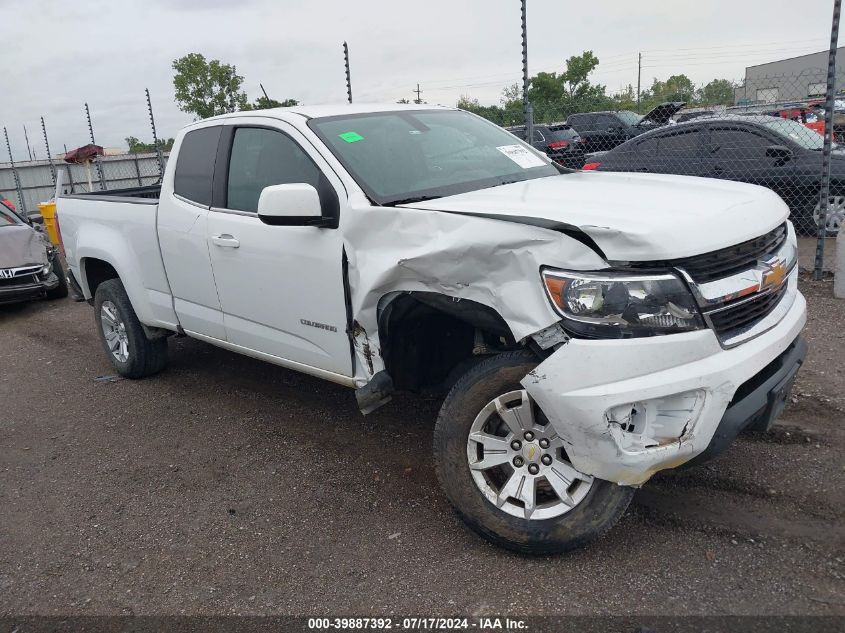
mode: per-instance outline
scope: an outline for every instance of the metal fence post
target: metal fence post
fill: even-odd
[[[831,164],[830,160],[833,136],[833,122],[834,106],[836,59],[840,18],[841,0],[834,0],[833,18],[832,19],[826,90],[824,141],[822,156],[822,165],[821,184],[819,196],[819,210],[818,233],[814,271],[814,280],[820,280],[823,274],[824,260],[824,241],[826,237],[826,226],[830,195]]]
[[[152,131],[153,140],[159,171],[159,180],[163,180],[164,166],[161,147],[157,135],[149,90],[145,88],[147,104]],[[136,161],[136,169],[137,167],[137,159]]]
[[[95,165],[100,183],[101,190],[105,191],[107,189],[103,171],[100,161],[99,153],[95,157]],[[84,105],[91,142],[94,146],[96,144],[88,105],[87,101]]]
[[[352,101],[351,81],[350,66],[349,53],[348,46],[346,41],[344,41],[343,44],[345,66],[346,84],[348,101],[351,105]]]
[[[26,210],[24,202],[23,193],[18,172],[13,158],[7,128],[3,128],[9,158],[19,202],[19,208],[22,214],[26,214]]]
[[[56,173],[56,168],[51,155],[44,117],[42,115],[41,119],[41,123],[45,144],[46,152],[50,167],[51,175],[54,186],[55,186],[57,174]]]
[[[527,0],[521,0],[521,21],[522,43],[522,59],[523,81],[523,106],[524,124],[526,128],[526,140],[529,144],[533,144],[533,111],[529,102],[528,92],[529,86],[528,63],[527,34]]]

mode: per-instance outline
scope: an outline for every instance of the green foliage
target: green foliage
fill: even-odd
[[[615,95],[608,95],[604,85],[591,83],[590,77],[599,65],[599,59],[590,51],[567,58],[563,72],[541,72],[529,79],[528,98],[534,110],[535,123],[547,123],[565,120],[571,113],[607,110],[638,110],[637,91],[631,84]],[[715,79],[698,89],[686,74],[676,74],[663,81],[655,78],[651,86],[642,91],[639,100],[639,111],[644,113],[661,103],[668,101],[683,101],[691,105],[729,105],[734,103],[733,83],[725,79]],[[457,107],[480,115],[500,125],[521,125],[524,121],[522,92],[520,84],[513,84],[503,89],[500,105],[484,106],[468,95],[462,95],[458,102]]]
[[[241,88],[244,78],[238,75],[234,66],[215,60],[207,61],[203,55],[198,53],[191,53],[173,61],[172,66],[175,72],[173,81],[176,101],[182,111],[192,113],[201,119],[248,108],[247,95]]]
[[[735,101],[735,95],[734,84],[728,80],[724,79],[714,79],[700,89],[698,97],[699,101],[702,105],[733,105]]]
[[[152,143],[145,143],[141,141],[136,137],[131,136],[125,138],[130,153],[136,154],[141,153],[151,153],[156,151],[156,145]],[[168,139],[158,139],[157,144],[160,149],[164,151],[170,151],[175,141],[173,137]]]
[[[274,99],[265,97],[262,95],[256,99],[256,100],[253,104],[248,103],[241,109],[246,111],[253,110],[258,110],[282,107],[290,107],[299,105],[299,101],[295,99],[286,99],[280,102]]]

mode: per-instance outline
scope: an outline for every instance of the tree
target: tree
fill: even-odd
[[[695,87],[692,81],[684,74],[670,76],[666,81],[660,81],[655,78],[650,89],[643,93],[646,100],[658,103],[668,101],[679,101],[692,102],[695,96]]]
[[[191,53],[173,61],[172,66],[175,72],[173,81],[176,101],[182,111],[192,113],[200,119],[249,108],[246,93],[242,91],[243,77],[238,75],[234,66],[222,63],[218,60],[207,61],[203,55],[198,53]]]
[[[252,104],[247,103],[241,110],[257,110],[284,107],[290,107],[299,105],[299,100],[289,98],[280,102],[274,99],[263,96],[258,97],[254,103]]]
[[[699,90],[699,99],[703,105],[733,105],[735,100],[734,86],[733,83],[725,79],[714,79]]]
[[[563,84],[563,88],[571,99],[587,96],[591,93],[595,93],[597,88],[601,88],[600,92],[604,94],[604,88],[599,86],[592,86],[588,79],[589,74],[592,73],[599,64],[599,60],[595,56],[592,51],[584,51],[580,56],[573,56],[566,60],[566,70],[561,74],[560,78]]]
[[[130,153],[134,154],[143,153],[151,153],[156,151],[156,145],[152,143],[145,143],[141,141],[136,137],[131,136],[125,138]],[[162,151],[170,151],[175,141],[172,137],[168,139],[158,139],[157,144]]]

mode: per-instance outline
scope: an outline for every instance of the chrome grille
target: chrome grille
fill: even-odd
[[[704,283],[730,276],[754,267],[760,259],[780,248],[787,238],[787,225],[784,223],[763,236],[750,240],[734,246],[700,255],[672,260],[634,264],[638,268],[661,268],[670,267],[683,269],[696,283]]]
[[[783,298],[787,291],[788,284],[784,283],[781,287],[767,293],[754,296],[749,299],[740,300],[711,312],[706,315],[717,335],[724,340],[730,338],[752,326],[769,314]]]

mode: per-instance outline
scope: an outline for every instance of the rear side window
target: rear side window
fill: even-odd
[[[203,205],[210,206],[212,201],[212,183],[218,143],[222,129],[221,125],[190,131],[185,135],[179,150],[174,177],[174,192],[187,199]]]
[[[571,115],[568,120],[568,123],[577,130],[583,129],[588,130],[592,129],[595,119],[594,115]]]

